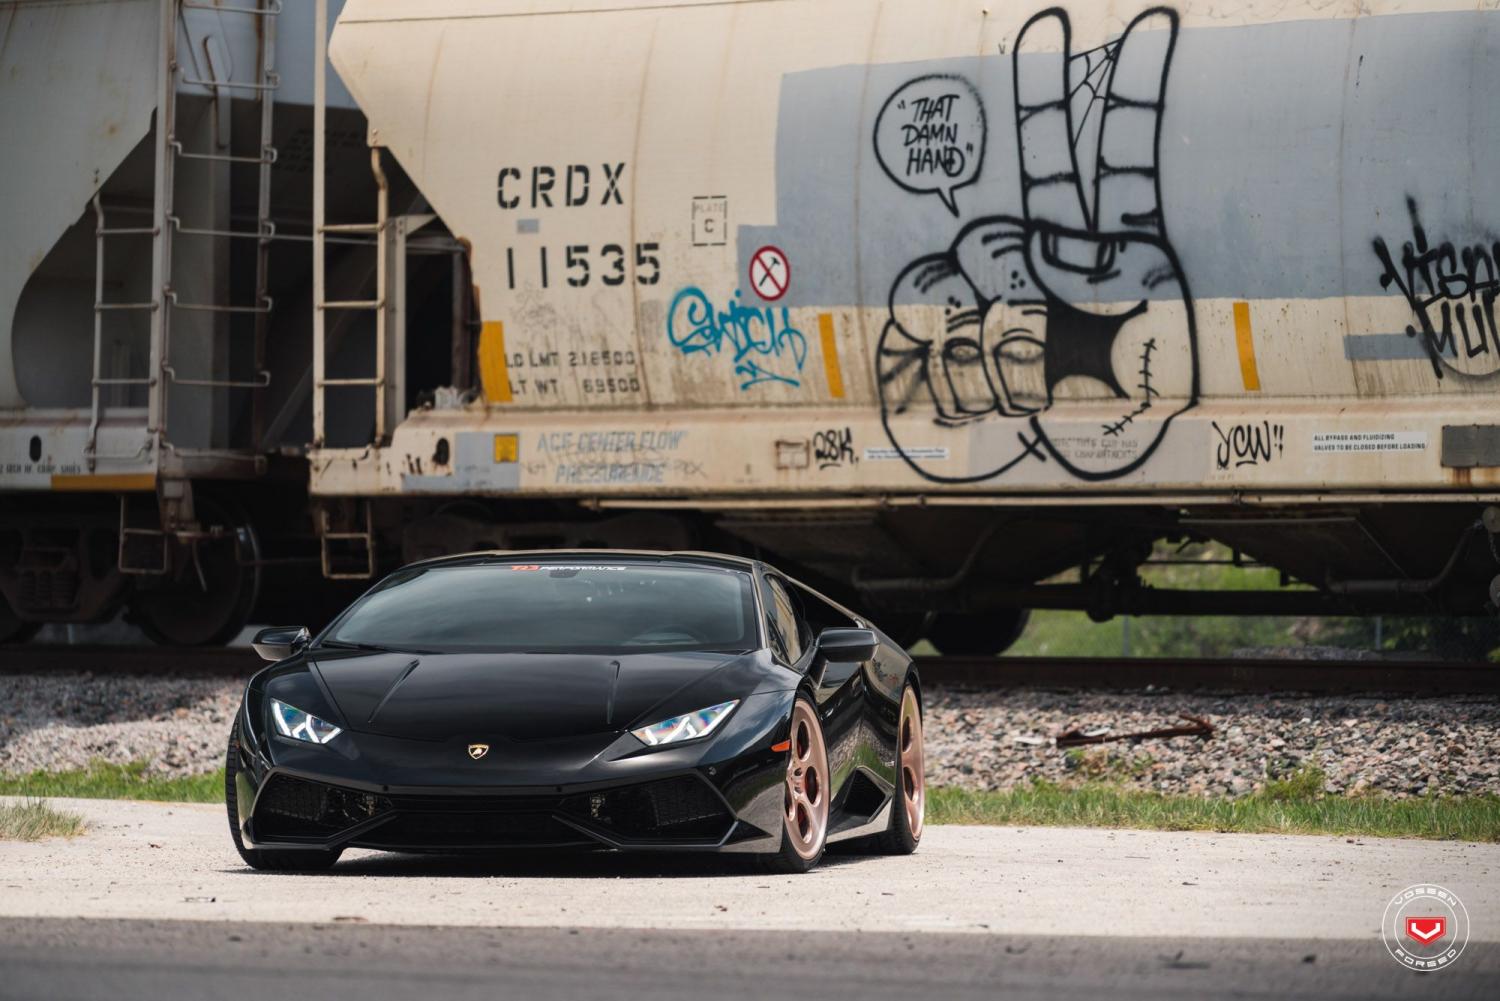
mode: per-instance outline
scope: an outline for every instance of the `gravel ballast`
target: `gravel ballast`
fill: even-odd
[[[244,691],[244,680],[67,674],[0,676],[0,773],[14,775],[38,770],[61,771],[81,768],[98,759],[115,765],[147,760],[151,772],[173,777],[210,772],[222,766],[230,723]]]
[[[1500,793],[1500,705],[1488,697],[1294,696],[1158,692],[982,691],[932,687],[925,696],[929,783],[989,790],[1009,788],[1038,779],[1063,783],[1097,779],[1167,793],[1237,797],[1252,793],[1309,765],[1324,772],[1327,792],[1395,796]],[[173,777],[211,772],[221,766],[229,725],[243,690],[243,680],[49,674],[0,676],[0,774],[78,769],[98,759],[118,765],[147,760],[151,772]],[[1178,725],[1180,713],[1207,718],[1216,728],[1212,737],[1124,742],[1067,750],[1052,745],[1053,737],[1070,730],[1124,734]]]
[[[1058,782],[1101,780],[1165,793],[1238,797],[1260,790],[1269,780],[1286,779],[1307,766],[1322,769],[1327,793],[1393,795],[1500,793],[1500,708],[1491,697],[1308,696],[1143,692],[970,691],[937,688],[928,694],[925,727],[929,783],[991,790],[1008,788],[1036,779]],[[1210,738],[1181,737],[1109,744],[1063,750],[1052,745],[1052,738],[1072,730],[1120,735],[1184,725],[1179,713],[1207,719],[1216,729]]]

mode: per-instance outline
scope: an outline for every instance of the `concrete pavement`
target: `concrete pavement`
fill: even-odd
[[[431,858],[350,852],[331,872],[316,875],[257,873],[243,866],[231,846],[222,807],[54,799],[85,816],[92,830],[80,839],[0,844],[0,1001],[25,998],[186,1000],[245,997],[270,987],[321,1000],[382,1001],[413,996],[550,999],[648,996],[718,1001],[785,996],[848,999],[931,997],[1119,998],[1500,996],[1500,846],[1387,840],[1028,828],[931,827],[918,854],[907,859],[831,855],[815,873],[798,877],[750,876],[714,857],[586,855]],[[1462,895],[1472,920],[1473,938],[1455,968],[1431,975],[1402,971],[1387,955],[1378,934],[1382,911],[1393,892],[1416,882],[1439,882]]]
[[[252,872],[234,853],[221,806],[54,799],[53,804],[85,815],[92,831],[82,839],[0,844],[0,916],[306,922],[356,918],[373,924],[686,929],[827,930],[1203,938],[1366,939],[1378,942],[1381,914],[1393,892],[1417,882],[1436,882],[1458,892],[1472,914],[1475,941],[1500,941],[1500,846],[1399,840],[1035,828],[932,827],[917,854],[907,858],[830,856],[818,871],[794,878],[747,875],[713,857],[591,855],[430,858],[351,852],[328,874],[291,875]]]

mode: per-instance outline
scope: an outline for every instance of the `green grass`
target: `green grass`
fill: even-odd
[[[1087,783],[1071,787],[1044,782],[996,793],[945,788],[929,790],[928,821],[934,824],[982,824],[1012,826],[1064,826],[1263,833],[1417,838],[1477,842],[1500,842],[1500,797],[1491,795],[1459,798],[1430,797],[1399,800],[1376,797],[1320,796],[1308,790],[1321,787],[1321,777],[1300,775],[1270,784],[1263,792],[1239,799],[1205,798],[1134,790],[1108,783]]]
[[[49,804],[40,800],[29,800],[19,803],[0,804],[0,841],[9,840],[32,841],[55,836],[72,837],[83,833],[85,826],[83,819],[77,815],[53,809]]]
[[[139,761],[124,766],[96,761],[84,769],[64,772],[37,771],[23,776],[0,775],[0,795],[39,797],[65,797],[193,802],[222,802],[224,795],[224,773],[222,768],[213,773],[183,778],[169,778],[147,773],[147,762]]]
[[[1311,767],[1270,782],[1256,794],[1235,800],[1155,793],[1127,788],[1120,783],[1151,763],[1148,756],[1101,765],[1095,756],[1078,754],[1075,769],[1082,781],[1065,785],[1041,782],[997,793],[938,787],[929,791],[928,822],[934,824],[982,824],[1012,826],[1064,826],[1415,838],[1500,843],[1500,796],[1428,797],[1397,800],[1371,795],[1355,797],[1323,794],[1325,775]],[[83,770],[0,778],[0,795],[128,799],[217,803],[223,799],[224,771],[186,778],[168,779],[147,775],[144,761],[125,766],[97,762]]]

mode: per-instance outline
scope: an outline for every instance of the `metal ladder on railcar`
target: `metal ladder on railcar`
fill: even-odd
[[[265,365],[265,337],[273,303],[269,294],[268,271],[270,245],[276,230],[270,215],[271,171],[278,154],[273,142],[274,94],[281,84],[274,62],[277,17],[281,12],[281,0],[257,0],[253,6],[218,5],[207,0],[164,0],[164,7],[174,5],[181,11],[199,10],[258,19],[260,30],[256,80],[244,81],[222,78],[216,64],[223,60],[222,46],[206,46],[209,80],[187,76],[173,52],[167,68],[183,84],[208,88],[220,104],[220,121],[227,153],[189,151],[175,133],[178,87],[172,85],[165,127],[165,147],[157,152],[166,159],[168,176],[159,210],[168,249],[164,272],[162,323],[163,428],[167,426],[165,389],[173,384],[208,389],[251,389],[257,416],[262,412],[263,392],[271,381]],[[257,243],[255,297],[252,304],[182,301],[171,286],[170,249],[174,238],[181,236],[229,240],[253,240]],[[258,190],[256,224],[254,230],[189,227],[176,212],[172,182],[178,159],[258,167]],[[254,317],[254,375],[248,379],[181,377],[172,363],[172,313],[178,311]],[[254,94],[260,105],[260,141],[253,155],[235,155],[229,134],[228,97],[235,90]],[[253,422],[250,453],[259,451],[259,416]]]
[[[386,368],[388,311],[389,197],[388,183],[381,161],[381,147],[371,145],[371,169],[378,186],[376,222],[331,224],[325,222],[324,183],[322,158],[315,154],[314,207],[314,252],[313,389],[314,447],[322,447],[326,441],[326,388],[371,387],[375,393],[375,442],[383,443],[387,430],[386,394],[388,389]],[[375,235],[376,289],[374,299],[328,299],[326,285],[326,237],[330,234]],[[357,311],[373,313],[375,322],[374,375],[330,378],[327,374],[327,315],[328,311]],[[322,124],[315,124],[315,130],[322,136]]]
[[[109,227],[99,194],[94,195],[96,263],[90,424],[86,444],[86,462],[91,473],[98,461],[98,434],[105,408],[102,390],[116,386],[144,385],[148,392],[147,436],[162,447],[171,447],[166,435],[168,388],[172,384],[214,389],[247,388],[254,394],[251,452],[259,449],[263,392],[271,378],[265,367],[265,340],[272,303],[268,283],[269,248],[276,231],[270,216],[271,169],[276,159],[272,130],[275,92],[281,83],[274,63],[277,16],[282,12],[281,0],[254,0],[255,5],[220,5],[202,0],[161,0],[153,219],[151,227]],[[178,374],[171,357],[171,316],[175,310],[254,315],[254,376],[249,379],[190,378]],[[185,226],[175,203],[175,170],[178,159],[259,166],[257,216],[255,230],[220,229]],[[172,285],[172,245],[176,236],[257,241],[255,303],[182,302]],[[248,82],[221,78],[217,67],[224,59],[222,43],[213,35],[204,51],[212,80],[188,76],[178,59],[177,26],[188,9],[258,19],[257,79]],[[107,377],[103,374],[104,318],[108,312],[151,310],[150,363],[146,377]],[[104,296],[108,238],[147,235],[153,237],[152,296],[145,302],[106,302]],[[222,102],[220,120],[228,153],[189,151],[175,133],[179,84],[206,87]],[[256,94],[260,104],[260,144],[254,156],[234,155],[229,134],[228,91],[247,91]],[[138,537],[160,537],[165,554],[167,532],[160,528],[131,527],[125,500],[122,496],[119,563],[122,573],[165,574],[166,557],[151,565],[132,564],[127,555],[127,540]]]
[[[148,235],[158,240],[160,231],[158,226],[108,228],[100,193],[96,191],[91,201],[95,219],[96,250],[95,297],[93,308],[93,346],[91,388],[91,417],[85,448],[85,460],[88,471],[92,474],[96,470],[98,458],[97,449],[98,432],[104,409],[102,391],[109,388],[140,385],[154,388],[156,381],[155,375],[139,376],[104,377],[102,370],[102,361],[104,337],[104,319],[106,314],[150,310],[154,314],[160,311],[160,299],[156,297],[143,302],[105,301],[106,239],[110,237],[143,236]]]
[[[377,187],[376,221],[369,223],[328,224],[326,217],[327,97],[327,0],[316,0],[315,35],[313,198],[313,370],[312,377],[313,449],[325,447],[327,439],[327,389],[335,388],[371,387],[375,395],[374,443],[383,445],[387,432],[387,383],[389,187],[373,132],[369,137],[371,168]],[[340,530],[331,522],[329,510],[320,511],[319,532],[322,569],[327,579],[371,579],[376,571],[376,558],[371,507],[368,499],[358,506],[364,522],[350,530]],[[371,235],[375,236],[376,286],[374,299],[329,299],[327,293],[327,238],[331,235]],[[374,317],[374,375],[330,378],[327,372],[327,316],[330,311],[370,312]],[[339,563],[332,549],[336,542],[362,548],[364,560]]]

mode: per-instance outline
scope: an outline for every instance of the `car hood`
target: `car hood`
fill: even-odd
[[[751,693],[760,678],[752,655],[695,652],[659,654],[604,655],[467,653],[463,654],[314,653],[307,658],[331,695],[346,727],[352,731],[421,740],[449,740],[461,735],[483,734],[518,741],[558,738],[614,732],[656,721],[644,717],[659,709],[664,718]]]

